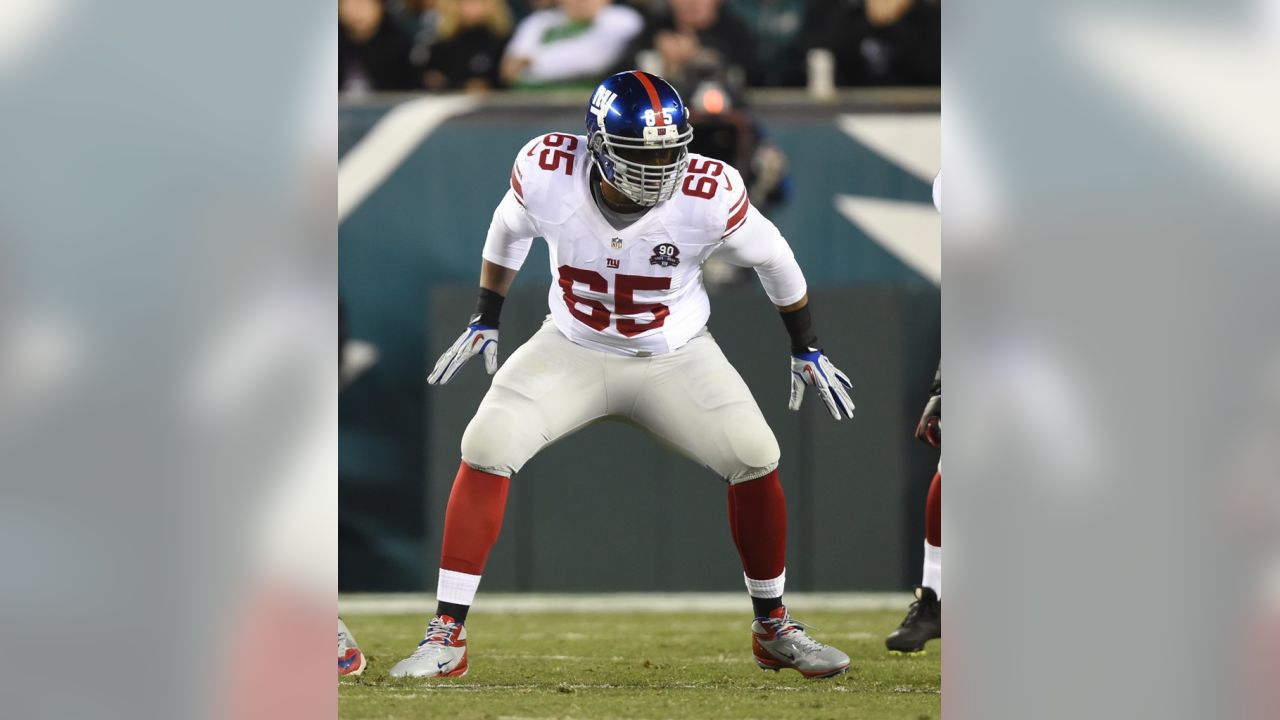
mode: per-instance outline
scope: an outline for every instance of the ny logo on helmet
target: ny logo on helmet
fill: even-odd
[[[612,108],[612,104],[618,95],[603,86],[598,87],[591,101],[590,108],[590,112],[596,116],[597,122],[600,127],[604,127],[604,123],[605,117]]]
[[[664,243],[654,247],[654,253],[650,260],[650,265],[659,265],[663,267],[673,267],[679,265],[679,249],[671,243]]]

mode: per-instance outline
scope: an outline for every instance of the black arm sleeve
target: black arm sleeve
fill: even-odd
[[[504,296],[486,288],[480,288],[475,311],[470,320],[470,324],[481,324],[496,328],[498,327],[501,310],[505,299]]]
[[[790,337],[792,354],[802,353],[817,348],[818,339],[812,328],[813,324],[810,305],[808,304],[795,311],[779,313]]]

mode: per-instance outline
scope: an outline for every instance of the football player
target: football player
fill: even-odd
[[[913,654],[923,651],[928,640],[941,638],[941,515],[940,462],[927,494],[925,515],[926,523],[925,551],[921,585],[915,589],[915,599],[900,626],[886,638],[886,646],[891,653]],[[916,439],[941,449],[941,381],[939,364],[924,410],[915,430]],[[933,201],[937,210],[941,212],[942,190],[942,175],[940,171],[933,182]]]
[[[915,599],[900,626],[887,637],[885,643],[888,650],[894,653],[912,654],[922,652],[928,640],[941,638],[941,566],[942,558],[941,535],[941,473],[940,462],[928,492],[925,511],[926,527],[924,563],[921,584],[915,588]],[[916,438],[936,448],[941,448],[941,384],[939,367],[934,379],[925,408],[915,430]]]
[[[518,152],[510,176],[510,187],[495,212],[484,247],[478,304],[469,324],[430,372],[429,384],[447,384],[472,357],[481,356],[494,381],[461,439],[461,462],[445,512],[436,611],[416,652],[391,668],[392,677],[458,677],[469,670],[465,622],[489,553],[499,534],[511,477],[542,448],[603,417],[625,419],[682,451],[727,481],[729,521],[755,614],[751,629],[755,662],[765,670],[795,669],[807,677],[828,677],[848,670],[849,656],[808,636],[804,626],[790,618],[784,605],[786,510],[778,473],[779,446],[749,390],[706,329],[710,306],[700,267],[712,255],[755,270],[791,337],[790,408],[796,410],[809,386],[837,420],[852,417],[851,382],[821,351],[811,320],[805,280],[784,237],[750,203],[742,176],[730,165],[687,152],[692,135],[684,103],[671,85],[655,75],[631,70],[604,79],[589,100],[585,135],[554,133],[534,138]],[[536,236],[548,242],[553,281],[549,291],[550,318],[498,371],[499,318],[504,299]]]

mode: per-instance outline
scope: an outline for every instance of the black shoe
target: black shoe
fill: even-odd
[[[905,618],[897,629],[886,638],[885,645],[892,653],[922,653],[928,640],[941,638],[941,613],[940,602],[933,590],[925,587],[917,587],[915,591],[916,600],[912,603]]]

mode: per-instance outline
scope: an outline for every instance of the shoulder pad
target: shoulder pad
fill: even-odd
[[[522,147],[513,164],[510,179],[511,188],[517,200],[531,216],[559,222],[578,205],[578,195],[574,190],[580,174],[588,171],[586,137],[563,133],[550,133],[532,139]]]
[[[745,184],[740,173],[730,164],[691,153],[686,174],[675,197],[680,199],[686,217],[691,223],[701,228],[717,242],[735,232],[745,221],[750,203],[748,198]]]

